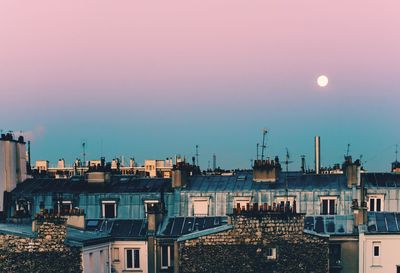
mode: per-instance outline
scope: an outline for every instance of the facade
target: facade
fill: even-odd
[[[360,232],[359,237],[359,261],[360,273],[379,272],[400,272],[400,256],[398,251],[398,247],[400,243],[400,213],[374,212],[370,212],[368,215],[368,221],[367,223]]]

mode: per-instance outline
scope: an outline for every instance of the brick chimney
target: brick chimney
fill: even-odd
[[[277,157],[276,156],[274,160],[256,160],[254,161],[253,172],[253,180],[256,182],[275,182],[278,180],[280,171],[281,171],[281,166],[279,162],[279,158]]]
[[[151,203],[147,204],[147,232],[148,254],[148,273],[155,273],[156,261],[155,257],[156,255],[154,246],[156,242],[156,235],[159,225],[162,224],[163,218],[165,211],[163,207],[163,202],[159,203]]]
[[[345,156],[345,161],[343,164],[343,171],[345,175],[347,180],[347,184],[348,188],[352,188],[353,185],[358,186],[360,186],[361,176],[361,165],[359,159],[354,162],[352,162],[352,157],[350,156]]]
[[[188,170],[190,167],[190,165],[184,162],[179,162],[175,165],[174,166],[172,172],[172,187],[175,188],[179,188],[186,187],[187,182],[188,178]]]

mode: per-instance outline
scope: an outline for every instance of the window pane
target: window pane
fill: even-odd
[[[173,267],[174,263],[174,247],[172,246],[170,246],[170,266]]]
[[[132,251],[133,250],[129,249],[127,250],[126,251],[126,260],[127,268],[133,268],[133,263],[132,258],[133,260]]]
[[[328,214],[328,200],[323,200],[322,203],[322,214]]]
[[[104,214],[105,218],[115,218],[115,204],[111,203],[105,203],[104,206],[104,210],[105,210]]]
[[[375,211],[375,201],[374,203],[375,199],[374,198],[370,198],[370,211]]]
[[[162,258],[161,256],[162,263],[162,267],[168,267],[168,246],[162,246],[161,249],[162,254],[161,252]]]
[[[374,246],[374,255],[375,257],[379,256],[379,252],[380,252],[379,246]]]
[[[377,198],[379,199],[376,199],[376,211],[380,212],[381,210],[381,199]]]
[[[329,200],[329,214],[333,215],[334,213],[335,215],[335,200]]]
[[[140,260],[139,255],[140,257],[139,253],[139,249],[135,249],[134,252],[134,268],[140,268],[140,262],[139,258]]]

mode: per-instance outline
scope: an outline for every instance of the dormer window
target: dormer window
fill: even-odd
[[[201,197],[197,198],[193,198],[193,202],[192,203],[193,207],[192,211],[194,216],[208,216],[209,214],[209,197]]]
[[[384,211],[384,196],[383,194],[379,194],[377,195],[368,195],[368,211],[377,212]]]
[[[112,200],[108,201],[102,201],[102,218],[116,218],[117,210],[117,206],[116,201]]]
[[[335,196],[323,196],[325,197],[320,197],[321,201],[321,207],[320,214],[323,215],[333,215],[337,214],[337,197]]]
[[[161,202],[158,200],[146,200],[144,201],[145,217],[147,218],[148,207],[153,204],[158,204]]]

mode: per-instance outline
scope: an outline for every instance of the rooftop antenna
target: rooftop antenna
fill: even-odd
[[[261,148],[262,148],[261,159],[263,162],[264,158],[264,152],[266,147],[265,142],[265,137],[268,131],[265,127],[263,130],[263,137],[262,144]]]
[[[86,142],[84,139],[82,142],[82,150],[83,162],[83,166],[85,166],[86,162]]]
[[[396,144],[395,155],[395,162],[399,161],[398,160],[398,144]]]
[[[199,155],[198,151],[199,145],[196,145],[196,165],[199,166]]]
[[[257,150],[256,155],[256,159],[259,160],[259,143],[257,143]]]
[[[350,156],[349,155],[350,149],[350,144],[347,144],[347,150],[346,157]]]
[[[284,163],[286,166],[285,184],[286,198],[286,204],[288,200],[288,168],[289,164],[293,162],[294,161],[289,161],[290,157],[289,152],[287,147],[286,150],[286,157]]]

